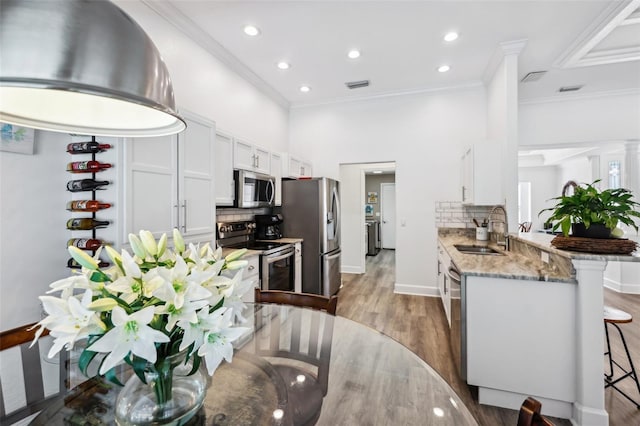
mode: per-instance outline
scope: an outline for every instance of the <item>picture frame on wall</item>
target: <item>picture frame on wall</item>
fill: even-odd
[[[373,216],[374,212],[374,209],[372,204],[366,204],[365,207],[365,214],[368,218],[369,217]]]
[[[33,155],[34,151],[35,129],[24,127],[6,123],[0,123],[0,151],[10,152],[29,155]]]
[[[372,204],[376,204],[378,201],[378,193],[376,192],[367,192],[367,203]]]

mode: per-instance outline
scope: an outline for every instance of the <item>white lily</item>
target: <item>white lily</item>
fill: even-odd
[[[237,327],[231,328],[231,311],[226,309],[222,315],[218,313],[224,309],[220,309],[212,314],[220,316],[216,320],[216,326],[205,332],[202,345],[198,349],[198,355],[204,358],[209,375],[213,375],[223,359],[228,362],[232,362],[233,352],[232,342],[245,333],[248,329],[244,327]]]
[[[147,253],[153,256],[158,255],[158,246],[153,235],[150,231],[144,230],[140,230],[139,235],[140,239]]]
[[[133,234],[129,234],[128,238],[132,249],[135,255],[144,260],[145,259],[147,254],[143,244],[141,240],[139,239],[137,235]]]
[[[209,305],[208,304],[207,300],[188,300],[187,298],[179,309],[175,305],[167,303],[163,305],[156,306],[155,313],[162,315],[167,315],[167,324],[165,328],[167,331],[171,331],[178,321],[187,321],[191,323],[196,323],[198,320],[197,311]]]
[[[181,257],[177,257],[175,265],[172,269],[162,268],[156,268],[157,275],[164,279],[164,283],[153,293],[154,296],[165,302],[173,305],[178,309],[182,308],[185,300],[202,300],[211,296],[210,292],[199,284],[213,277],[212,274],[204,272],[202,274],[190,273],[189,269],[185,261]]]
[[[108,353],[102,363],[99,373],[104,374],[123,360],[130,352],[152,363],[156,363],[157,357],[155,343],[165,343],[170,341],[169,337],[163,333],[148,326],[154,315],[154,307],[150,306],[128,316],[122,307],[117,306],[113,309],[111,318],[115,328],[110,330],[99,339],[87,348],[87,350],[104,353]]]
[[[185,246],[183,238],[178,229],[174,228],[173,231],[173,236],[174,246],[177,253],[181,254],[185,251]]]
[[[256,280],[242,280],[242,271],[239,271],[234,277],[230,286],[220,290],[224,297],[224,301],[223,306],[229,308],[233,314],[233,319],[237,319],[240,323],[244,323],[247,321],[242,314],[246,306],[242,300],[242,296],[256,285]]]

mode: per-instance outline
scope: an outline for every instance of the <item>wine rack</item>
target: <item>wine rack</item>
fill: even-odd
[[[73,156],[75,160],[67,164],[67,171],[75,177],[67,183],[67,190],[73,193],[77,192],[86,193],[91,192],[91,197],[86,197],[82,200],[72,200],[67,205],[67,211],[74,212],[91,213],[91,217],[75,217],[75,215],[67,221],[67,229],[73,231],[90,232],[90,237],[71,238],[66,245],[75,245],[84,250],[91,251],[95,255],[96,250],[105,242],[97,238],[97,231],[110,223],[106,221],[101,221],[97,219],[98,212],[112,207],[112,204],[97,199],[97,191],[108,185],[109,181],[98,181],[97,176],[101,171],[109,168],[113,165],[106,163],[100,163],[96,158],[97,154],[111,148],[111,145],[98,143],[95,136],[91,136],[91,141],[79,142],[74,142],[67,145],[67,152]],[[70,268],[81,268],[71,257],[66,264]],[[80,161],[75,161],[77,156],[88,156],[92,159]],[[101,267],[110,265],[100,259],[99,263]],[[91,173],[91,179],[83,177]]]

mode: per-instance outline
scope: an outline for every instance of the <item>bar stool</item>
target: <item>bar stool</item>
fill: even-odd
[[[639,395],[640,393],[640,383],[635,369],[622,331],[618,325],[619,324],[632,322],[632,315],[624,311],[607,306],[604,306],[604,320],[607,348],[607,352],[603,355],[608,356],[609,366],[609,375],[605,370],[605,390],[608,386],[613,388],[633,403],[640,409],[640,404],[616,386],[616,384],[627,377],[631,377],[635,382]],[[630,367],[630,370],[625,370],[619,363],[613,360],[611,350],[608,328],[609,325],[613,325],[618,331],[626,353]],[[613,368],[614,363],[624,374],[619,377],[613,378],[614,373]]]

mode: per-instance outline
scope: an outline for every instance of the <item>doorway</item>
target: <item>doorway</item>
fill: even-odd
[[[391,249],[395,250],[396,246],[396,192],[395,183],[381,183],[381,190],[380,202],[381,206],[381,243],[383,249]]]

